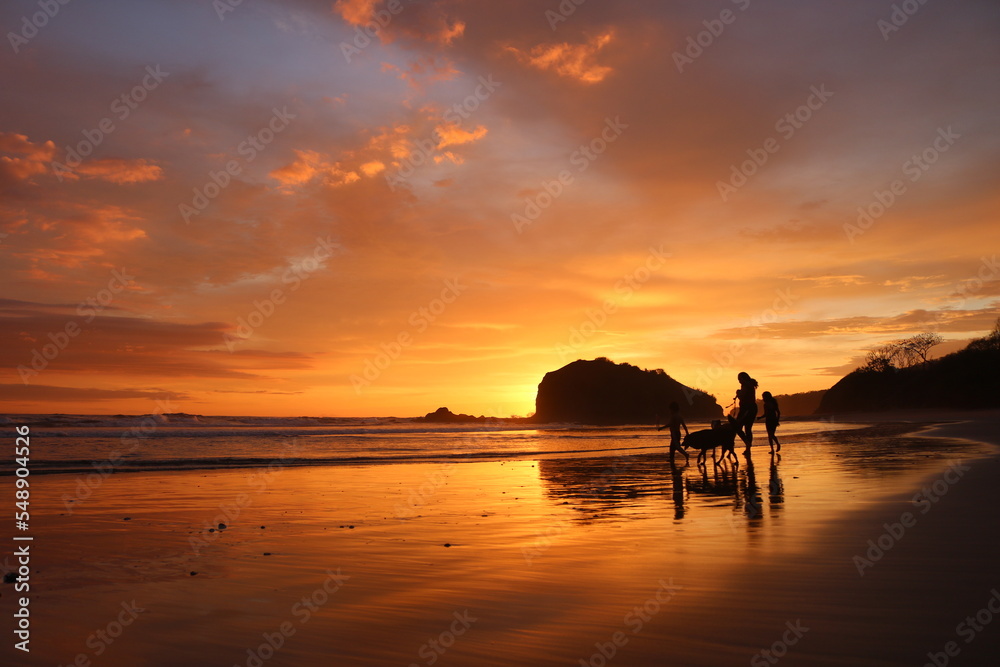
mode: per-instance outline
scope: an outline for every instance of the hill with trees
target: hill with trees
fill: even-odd
[[[680,405],[682,414],[687,420],[708,420],[722,418],[722,410],[713,396],[699,390],[688,387],[670,377],[662,369],[645,370],[626,363],[617,364],[604,357],[590,361],[578,360],[545,375],[538,388],[534,421],[543,423],[562,422],[601,425],[651,424],[665,420],[669,403],[675,401]]]
[[[1000,407],[1000,319],[989,336],[974,340],[965,348],[937,359],[928,359],[928,351],[943,339],[936,334],[924,334],[878,347],[869,352],[866,363],[843,378],[826,392],[818,408],[818,413],[855,412],[915,408],[938,408],[979,409]]]
[[[783,417],[808,416],[812,415],[816,413],[827,390],[818,390],[813,391],[790,394],[775,395]],[[763,414],[762,402],[758,401],[759,407],[758,413]]]

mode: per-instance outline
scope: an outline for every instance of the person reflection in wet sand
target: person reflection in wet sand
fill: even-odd
[[[658,431],[669,427],[671,437],[669,455],[671,463],[673,463],[675,451],[680,451],[685,457],[685,462],[689,462],[689,457],[681,446],[681,438],[680,429],[683,427],[685,435],[688,435],[688,428],[680,413],[678,402],[675,401],[670,403],[669,408],[670,413],[666,424],[662,427],[658,427]]]
[[[755,471],[752,459],[748,456],[745,470],[746,478],[745,486],[743,489],[743,493],[745,500],[745,511],[749,519],[757,519],[762,517],[762,504],[760,495],[755,476]]]
[[[679,520],[683,519],[685,514],[684,503],[685,480],[682,469],[675,466],[672,459],[670,464],[672,483],[672,496],[675,512],[674,519]]]
[[[757,416],[756,391],[759,383],[745,372],[740,372],[737,378],[740,383],[740,387],[736,393],[735,399],[739,404],[736,420],[737,433],[746,445],[745,454],[749,454],[753,439],[752,428]]]
[[[780,423],[780,409],[778,403],[771,393],[765,390],[762,395],[764,414],[757,419],[764,419],[769,445],[773,455],[776,451],[780,452],[781,446],[775,433],[776,429]]]
[[[784,494],[783,483],[779,475],[778,467],[782,456],[772,451],[770,465],[769,488],[769,506],[776,511],[784,502]]]

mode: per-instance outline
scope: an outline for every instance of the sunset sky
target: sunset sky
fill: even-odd
[[[169,410],[206,414],[412,416],[438,409],[501,416],[530,413],[542,375],[578,358],[606,357],[665,372],[728,403],[742,369],[775,394],[826,388],[858,364],[867,347],[923,331],[939,331],[951,351],[991,328],[999,313],[1000,5],[994,1],[904,2],[912,17],[888,1],[729,0],[674,2],[569,2],[550,1],[192,0],[71,2],[46,17],[35,0],[2,3],[0,58],[0,412],[144,413],[168,398]]]

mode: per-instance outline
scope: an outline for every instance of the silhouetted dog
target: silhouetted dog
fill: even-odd
[[[699,462],[707,457],[707,452],[712,449],[714,458],[716,448],[721,447],[723,452],[723,459],[729,454],[738,465],[738,459],[734,451],[734,444],[736,436],[736,427],[734,418],[728,417],[728,423],[724,424],[714,421],[711,429],[700,430],[688,434],[682,442],[682,447],[700,450],[697,458]]]

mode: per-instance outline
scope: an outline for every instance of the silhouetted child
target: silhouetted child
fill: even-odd
[[[777,402],[770,392],[765,391],[762,394],[764,413],[759,419],[764,419],[769,444],[772,451],[780,451],[781,446],[775,433],[776,429],[780,423],[780,410]]]
[[[672,462],[675,451],[680,451],[688,462],[689,457],[681,446],[681,439],[680,430],[682,426],[686,436],[688,433],[688,429],[684,420],[680,414],[678,402],[671,402],[669,406],[670,413],[667,422],[664,426],[658,427],[658,431],[669,427],[671,436],[669,455]]]

